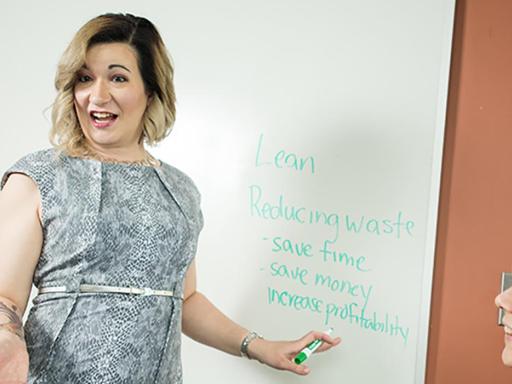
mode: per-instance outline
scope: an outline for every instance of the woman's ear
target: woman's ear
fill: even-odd
[[[147,105],[148,107],[151,103],[153,99],[153,94],[149,94],[148,98],[147,99]]]

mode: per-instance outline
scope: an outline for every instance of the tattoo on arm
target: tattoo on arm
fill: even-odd
[[[13,304],[11,308],[3,302],[0,302],[0,315],[5,315],[1,317],[7,318],[6,322],[4,318],[0,323],[0,329],[5,329],[13,333],[23,340],[24,340],[24,334],[22,321],[16,312],[18,308]]]

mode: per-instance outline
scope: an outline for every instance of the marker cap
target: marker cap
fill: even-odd
[[[303,352],[301,352],[294,358],[294,362],[299,365],[307,359],[307,354]]]
[[[311,354],[319,348],[322,343],[322,339],[316,339],[295,356],[294,361],[297,365],[302,363],[311,356]],[[323,333],[330,336],[333,332],[333,328],[332,327],[327,330]]]

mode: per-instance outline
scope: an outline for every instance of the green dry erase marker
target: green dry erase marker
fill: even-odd
[[[294,361],[296,364],[300,364],[304,362],[307,358],[320,347],[322,343],[322,339],[317,339],[312,342],[306,347],[298,354],[295,356]],[[333,331],[332,327],[327,330],[324,333],[330,336]]]

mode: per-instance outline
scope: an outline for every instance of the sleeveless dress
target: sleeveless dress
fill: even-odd
[[[202,226],[199,193],[191,180],[177,169],[163,162],[158,168],[141,165],[104,162],[67,156],[51,148],[26,155],[4,173],[0,186],[2,189],[10,173],[23,173],[32,178],[39,188],[42,204],[43,248],[33,278],[36,288],[66,286],[68,292],[39,294],[34,300],[24,327],[29,360],[29,384],[62,384],[66,383],[95,384],[146,384],[169,384],[182,383],[180,350],[181,344],[181,316],[184,276],[195,254],[198,236]],[[174,297],[136,295],[113,293],[77,293],[79,284],[89,284],[157,289],[174,291]]]

